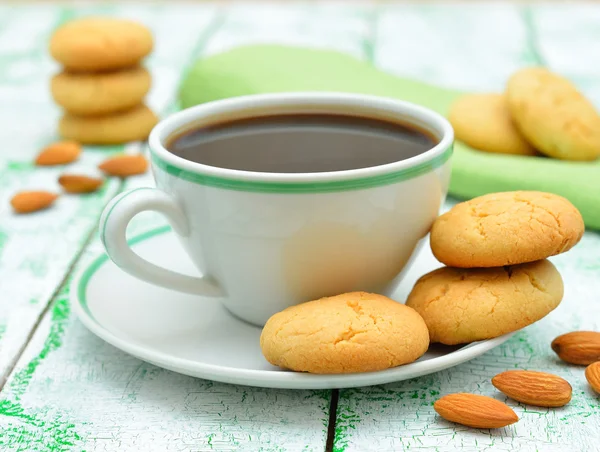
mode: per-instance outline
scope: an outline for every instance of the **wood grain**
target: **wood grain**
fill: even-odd
[[[600,404],[587,387],[582,369],[561,363],[549,347],[554,336],[576,329],[600,330],[600,305],[593,302],[600,285],[600,234],[587,231],[581,243],[569,252],[551,259],[561,273],[565,283],[565,300],[552,314],[519,333],[505,344],[468,363],[426,377],[384,386],[340,391],[333,451],[345,451],[422,449],[444,451],[469,450],[565,450],[576,443],[581,450],[595,450],[600,439]],[[374,60],[377,65],[399,75],[410,76],[440,85],[479,91],[501,91],[510,72],[528,64],[544,64],[575,79],[596,104],[600,107],[600,83],[596,74],[600,61],[598,29],[589,25],[599,17],[600,5],[580,7],[554,6],[517,7],[505,4],[462,8],[437,6],[431,9],[414,6],[392,6],[380,13],[376,28]],[[519,404],[504,396],[491,385],[491,378],[498,373],[515,368],[551,372],[568,380],[573,387],[573,399],[566,407],[559,409],[538,408]],[[455,392],[469,392],[496,397],[510,405],[521,419],[518,423],[496,431],[469,429],[442,420],[434,411],[433,404],[442,395]],[[407,43],[416,36],[422,36],[417,47]],[[591,50],[582,54],[583,44]],[[398,298],[404,298],[409,294],[401,293]]]
[[[152,107],[164,114],[175,109],[174,94],[181,71],[196,55],[211,54],[246,43],[273,42],[332,48],[371,60],[385,70],[442,85],[480,91],[501,90],[509,73],[524,64],[543,63],[573,78],[599,106],[600,40],[597,35],[600,5],[541,5],[528,8],[500,3],[448,5],[377,5],[369,2],[298,4],[245,2],[224,7],[192,2],[179,4],[153,3],[94,4],[69,8],[52,4],[29,6],[0,5],[0,143],[0,357],[0,373],[11,373],[0,395],[0,449],[8,451],[56,450],[117,451],[259,451],[325,450],[331,392],[270,390],[225,385],[179,375],[142,362],[97,339],[75,319],[68,301],[70,269],[83,249],[84,260],[102,250],[94,229],[104,203],[122,189],[153,185],[150,174],[129,179],[125,186],[111,180],[102,191],[88,197],[62,197],[54,208],[33,217],[16,218],[6,207],[11,194],[20,188],[57,188],[58,169],[34,170],[30,163],[41,146],[54,139],[58,111],[51,102],[46,81],[57,67],[46,57],[47,36],[59,22],[82,14],[98,13],[132,17],[151,26],[158,45],[148,63],[156,83],[149,98]],[[332,451],[395,450],[429,448],[436,450],[561,450],[575,443],[580,450],[595,450],[600,439],[600,404],[586,385],[582,369],[560,365],[548,346],[554,336],[577,328],[600,329],[600,305],[594,301],[600,285],[600,235],[588,231],[579,247],[553,260],[566,281],[565,301],[553,314],[482,357],[447,371],[397,384],[340,391]],[[509,402],[522,421],[498,432],[470,430],[447,423],[435,415],[432,404],[442,393],[468,391],[506,399],[492,388],[490,377],[509,368],[546,370],[566,378],[573,386],[573,402],[561,410],[538,409]],[[93,173],[98,162],[123,148],[88,148],[76,168]],[[157,214],[144,213],[134,220],[129,233],[136,234],[165,223]],[[140,152],[140,145],[131,145],[125,152]]]
[[[60,281],[69,268],[64,268],[59,277],[39,276],[41,282],[61,289],[56,296],[42,299],[40,311],[51,300],[50,306],[11,374],[0,398],[0,445],[3,450],[78,450],[97,451],[178,450],[324,450],[329,417],[330,391],[279,391],[239,387],[185,377],[144,363],[117,350],[92,335],[74,317],[68,302],[69,280],[60,287]],[[362,17],[356,18],[356,10],[335,5],[319,7],[318,20],[313,9],[284,7],[265,11],[246,4],[230,8],[225,14],[210,6],[198,5],[179,7],[138,4],[59,11],[70,17],[95,11],[137,18],[152,28],[157,40],[157,48],[148,62],[155,81],[149,102],[157,111],[168,112],[176,107],[172,102],[182,67],[193,60],[193,55],[212,53],[241,43],[278,41],[362,51]],[[150,173],[132,178],[89,208],[91,220],[80,228],[82,234],[90,234],[106,201],[119,190],[153,185]],[[147,212],[136,218],[128,232],[135,235],[165,222],[161,217]],[[35,322],[19,327],[12,308],[6,324],[25,333],[19,340],[5,336],[13,342],[23,346]],[[102,250],[95,234],[82,259]],[[72,260],[83,243],[74,249],[59,251]],[[41,87],[50,74],[41,72],[34,77]],[[82,163],[82,169],[92,169],[96,163]],[[57,237],[61,232],[58,226],[49,237]],[[133,145],[127,152],[140,152],[139,146]],[[62,229],[74,218],[63,218]],[[24,16],[32,10],[15,8]],[[48,254],[44,252],[39,258],[47,263]],[[36,223],[30,227],[38,231],[43,227]],[[103,159],[107,152],[94,151]],[[22,284],[18,296],[24,298]],[[336,20],[340,15],[344,19],[337,25]],[[313,36],[328,36],[317,41]]]

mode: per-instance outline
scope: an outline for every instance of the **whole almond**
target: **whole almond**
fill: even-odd
[[[598,393],[600,394],[600,360],[591,364],[586,368],[585,373],[586,378],[591,387]]]
[[[552,349],[562,360],[573,364],[584,365],[588,365],[596,361],[600,361],[600,332],[586,331],[578,331],[569,333],[559,336],[552,341],[551,345]]]
[[[456,393],[444,396],[435,402],[434,407],[435,411],[443,418],[449,421],[475,428],[500,428],[517,422],[519,419],[515,412],[505,404],[495,399],[489,397],[467,393]]]
[[[95,191],[103,184],[103,180],[99,178],[95,178],[83,175],[69,174],[65,174],[60,176],[58,181],[67,193],[90,193]]]
[[[496,388],[509,397],[519,402],[535,406],[550,407],[558,407],[566,405],[571,399],[572,391],[571,385],[564,379],[558,376],[551,374],[542,372],[519,370],[504,371],[492,378],[492,383]]]
[[[135,155],[119,155],[108,159],[99,165],[99,168],[108,175],[120,177],[125,177],[144,173],[147,171],[148,163],[145,157],[140,154]]]
[[[36,165],[43,166],[61,165],[70,163],[77,160],[81,152],[81,146],[79,143],[72,141],[61,141],[52,144],[43,149],[37,157],[35,161]]]
[[[50,206],[59,195],[45,191],[26,191],[17,193],[10,202],[16,213],[29,213],[44,209]]]

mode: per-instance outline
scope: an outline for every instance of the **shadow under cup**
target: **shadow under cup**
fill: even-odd
[[[446,195],[449,179],[453,136],[451,127],[444,118],[427,109],[399,101],[369,96],[329,93],[295,93],[248,96],[209,103],[182,111],[161,122],[152,133],[150,142],[156,186],[174,201],[185,217],[186,227],[174,227],[179,239],[201,273],[219,288],[218,297],[233,314],[254,324],[263,325],[272,314],[298,303],[351,291],[369,291],[391,296],[420,241],[428,232]]]

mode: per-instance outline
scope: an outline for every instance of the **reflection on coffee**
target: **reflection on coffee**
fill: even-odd
[[[413,127],[386,121],[361,117],[327,114],[293,114],[247,118],[195,128],[174,136],[167,143],[167,149],[174,154],[188,160],[210,166],[229,169],[259,172],[288,173],[312,173],[347,170],[379,166],[403,160],[420,154],[432,148],[438,141],[433,137]]]

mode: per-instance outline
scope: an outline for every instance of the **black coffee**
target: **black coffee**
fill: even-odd
[[[167,149],[174,154],[191,161],[220,168],[260,172],[303,173],[338,171],[378,166],[410,158],[431,149],[437,142],[432,136],[408,126],[385,121],[351,116],[320,114],[293,114],[250,118],[231,121],[189,130],[170,139],[167,144]]]

